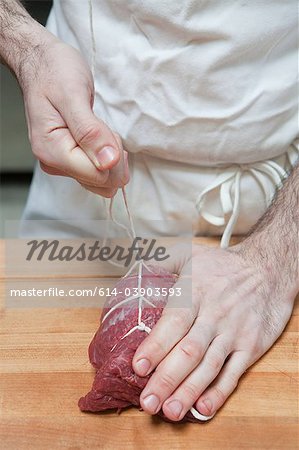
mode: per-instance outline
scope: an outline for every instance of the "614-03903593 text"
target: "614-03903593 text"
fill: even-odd
[[[119,291],[116,287],[113,288],[96,286],[88,289],[63,289],[56,287],[49,287],[45,289],[32,288],[22,289],[10,289],[9,292],[10,297],[83,297],[110,297],[124,294],[127,297],[134,297],[139,298],[140,296],[159,297],[163,297],[182,296],[182,288],[178,287],[162,288],[158,287],[152,288],[153,287],[141,288],[130,288],[126,287],[123,291]]]

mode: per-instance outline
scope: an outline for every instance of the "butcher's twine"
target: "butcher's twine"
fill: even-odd
[[[130,296],[110,309],[102,320],[102,322],[118,307],[133,300],[138,300],[138,324],[127,332],[121,339],[121,340],[136,330],[144,331],[150,333],[151,329],[142,320],[142,305],[144,301],[153,307],[156,306],[143,296],[140,293],[142,282],[142,275],[143,267],[147,267],[147,270],[151,271],[149,267],[142,260],[136,262],[123,277],[123,278],[127,277],[138,265],[137,289],[138,295],[136,296]],[[122,187],[122,196],[129,222],[129,227],[117,221],[113,215],[113,205],[114,197],[111,198],[108,211],[109,218],[117,225],[126,231],[129,237],[133,240],[136,238],[136,233],[126,194],[125,187]],[[89,0],[89,17],[91,40],[92,55],[91,58],[91,70],[94,79],[95,70],[96,48],[93,19],[93,9],[92,0]],[[114,345],[110,351],[113,351],[116,345]]]
[[[142,306],[144,302],[155,308],[156,306],[145,297],[146,296],[141,295],[142,279],[142,274],[144,266],[151,273],[151,269],[147,266],[143,260],[139,261],[136,261],[124,276],[124,278],[130,275],[136,267],[138,267],[137,286],[138,295],[130,296],[112,307],[105,315],[102,320],[102,324],[113,311],[128,302],[138,299],[138,318],[137,325],[133,327],[125,334],[121,337],[120,341],[137,330],[147,332],[148,334],[151,332],[151,328],[146,325],[142,320]],[[124,229],[132,240],[135,239],[136,235],[133,219],[127,199],[125,187],[122,187],[122,196],[129,221],[129,228],[115,219],[113,215],[113,197],[111,198],[109,208],[109,218],[120,227]],[[95,70],[96,48],[96,43],[94,31],[93,14],[93,7],[92,0],[88,0],[89,6],[89,21],[91,40],[92,55],[91,58],[91,71],[94,79]],[[201,414],[193,407],[191,407],[190,411],[195,418],[202,421],[206,421],[212,418],[215,415],[207,416]],[[117,344],[115,344],[110,351],[113,351]],[[122,152],[122,158],[124,157]]]

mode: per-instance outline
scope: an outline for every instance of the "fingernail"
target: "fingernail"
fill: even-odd
[[[199,404],[199,405],[198,409],[204,414],[206,414],[206,410],[207,410],[208,414],[210,415],[212,412],[212,403],[210,399],[204,399],[206,400],[202,400]],[[201,409],[201,405],[203,405],[206,409],[204,412]]]
[[[105,147],[97,153],[96,157],[98,162],[99,162],[100,166],[104,166],[103,167],[107,166],[116,159],[117,154],[115,149],[112,147],[107,146]]]
[[[183,408],[183,406],[181,402],[177,400],[174,400],[167,404],[167,407],[174,416],[178,418],[180,415]]]
[[[146,376],[149,372],[150,367],[150,363],[148,359],[143,358],[136,362],[135,366],[138,372],[138,375],[142,376]]]
[[[144,398],[143,402],[147,410],[152,413],[155,413],[158,408],[160,402],[159,398],[155,395],[152,394]]]

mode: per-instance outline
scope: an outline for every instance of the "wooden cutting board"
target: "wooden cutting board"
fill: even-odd
[[[4,450],[63,449],[77,450],[82,449],[132,450],[163,449],[213,449],[217,450],[262,449],[298,449],[298,299],[291,319],[282,335],[270,351],[243,376],[237,389],[211,422],[204,424],[170,424],[132,408],[118,415],[114,413],[94,414],[82,414],[77,407],[78,398],[89,390],[95,374],[88,361],[87,347],[99,323],[100,311],[97,307],[4,308],[5,287],[3,243],[0,243],[1,258],[0,265],[1,310],[0,317],[0,448]],[[196,241],[211,245],[218,244],[214,239],[199,239]],[[71,276],[65,275],[66,284]],[[17,278],[9,282],[19,283]]]

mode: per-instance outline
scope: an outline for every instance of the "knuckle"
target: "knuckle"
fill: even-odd
[[[68,77],[62,85],[62,89],[55,91],[55,96],[59,98],[61,102],[65,102],[70,103],[70,99],[72,100],[77,98],[78,96],[78,90],[80,90],[81,94],[90,94],[90,89],[88,83],[81,78],[80,86],[78,83],[77,79],[71,78],[73,77]]]
[[[239,374],[236,372],[230,371],[227,375],[231,388],[231,390],[233,390],[237,387],[239,380]]]
[[[261,337],[258,332],[256,332],[252,334],[248,342],[248,347],[252,354],[259,354],[262,349],[262,345],[263,339],[262,341]]]
[[[110,186],[107,186],[107,182],[109,178],[109,171],[107,171],[101,172],[97,171],[93,173],[92,173],[87,183],[94,187],[99,188],[110,190],[111,190],[115,187]]]
[[[197,362],[201,359],[202,355],[202,349],[198,341],[195,340],[190,338],[185,338],[187,339],[182,340],[180,344],[179,343],[179,348],[184,354],[184,355],[195,362]]]
[[[213,392],[217,399],[219,403],[220,404],[222,405],[225,401],[226,400],[226,396],[222,389],[218,388],[220,387],[215,386],[213,389]]]
[[[261,350],[261,345],[260,341],[256,340],[252,340],[250,343],[249,347],[252,353],[255,354],[259,354]]]
[[[108,170],[101,172],[97,172],[95,175],[95,183],[98,185],[105,187],[107,187],[103,185],[107,184],[107,183],[109,179],[109,171]]]
[[[219,372],[223,364],[223,358],[218,354],[212,354],[214,355],[210,355],[208,363],[212,371]]]
[[[148,358],[155,366],[161,359],[162,355],[166,354],[165,353],[165,350],[161,342],[157,341],[159,340],[153,336],[149,335],[149,336],[145,338],[139,346],[135,353],[134,358],[136,362],[140,357],[144,357]],[[159,366],[161,370],[163,368]]]
[[[222,320],[227,316],[227,312],[225,308],[223,306],[219,305],[218,306],[213,312],[214,318],[214,320],[218,322]]]
[[[149,341],[148,340],[147,347],[151,355],[155,356],[154,360],[155,359],[157,359],[157,355],[158,356],[165,352],[165,350],[163,344],[156,339],[152,339],[151,342]]]
[[[172,323],[174,328],[184,329],[189,329],[190,323],[190,317],[188,313],[186,312],[180,312],[176,314],[174,314],[171,316]]]
[[[200,388],[193,383],[191,382],[187,382],[189,383],[185,383],[183,386],[184,393],[186,397],[191,399],[193,401],[199,398],[201,392]]]
[[[162,392],[166,392],[173,391],[176,387],[177,384],[173,376],[166,372],[161,372],[159,375],[159,371],[156,371],[159,376],[159,384]]]
[[[101,132],[100,127],[94,124],[85,124],[80,126],[76,129],[75,136],[77,143],[81,146],[87,145],[91,144],[94,140],[99,139],[101,136]]]

